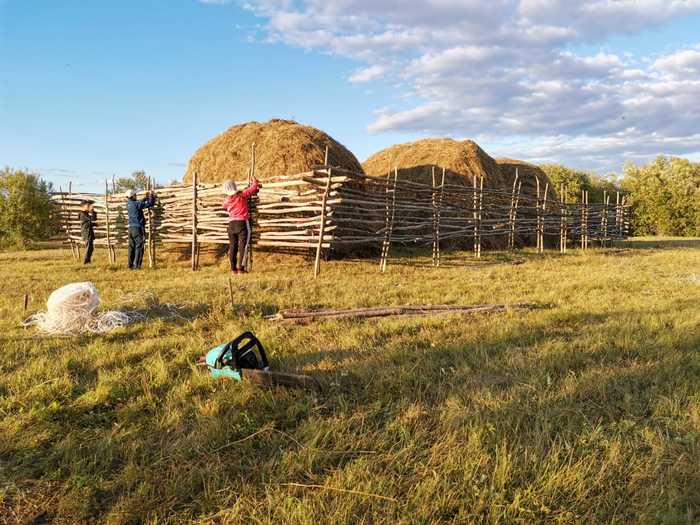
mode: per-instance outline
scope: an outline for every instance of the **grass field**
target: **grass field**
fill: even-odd
[[[312,281],[309,262],[257,256],[255,273],[234,279],[235,309],[230,306],[227,275],[222,266],[208,266],[193,274],[185,264],[134,273],[108,265],[101,250],[90,269],[72,263],[67,249],[0,254],[3,288],[0,304],[0,522],[53,523],[519,523],[700,523],[700,240],[641,239],[627,242],[624,249],[556,254],[517,253],[527,262],[511,266],[505,254],[486,254],[486,264],[475,264],[470,254],[451,255],[449,268],[427,269],[428,257],[392,259],[387,274],[378,274],[376,262],[338,261],[323,264],[321,278]],[[34,329],[21,329],[23,292],[31,293],[30,311],[40,310],[50,290],[72,281],[93,280],[102,294],[103,307],[140,309],[148,318],[105,336],[39,337]],[[205,350],[250,328],[265,342],[277,369],[315,374],[326,386],[320,398],[301,391],[263,390],[246,383],[216,382],[192,364]],[[405,317],[358,321],[325,321],[306,326],[288,326],[262,319],[284,307],[340,307],[420,303],[508,303],[532,300],[543,307],[532,311],[470,316]]]

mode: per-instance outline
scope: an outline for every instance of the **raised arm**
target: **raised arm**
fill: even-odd
[[[240,193],[246,199],[255,194],[259,191],[260,187],[259,181],[257,179],[253,179],[253,181],[251,185]]]

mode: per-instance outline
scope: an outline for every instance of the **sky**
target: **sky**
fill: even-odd
[[[30,169],[64,190],[70,180],[81,191],[101,191],[105,179],[142,169],[162,184],[181,178],[188,160],[198,147],[228,127],[244,121],[289,118],[322,129],[347,146],[361,160],[391,144],[435,136],[476,140],[489,154],[540,162],[555,162],[600,173],[620,173],[625,162],[643,163],[662,153],[700,160],[700,0],[413,0],[137,0],[87,2],[75,0],[0,0],[0,166]]]

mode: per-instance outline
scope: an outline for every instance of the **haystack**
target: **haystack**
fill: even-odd
[[[233,178],[239,180],[247,178],[250,163],[252,143],[256,144],[256,176],[261,180],[266,180],[276,176],[289,175],[308,171],[314,166],[323,165],[326,145],[329,149],[329,165],[362,173],[362,167],[354,155],[345,147],[327,134],[313,127],[301,125],[294,121],[274,119],[266,123],[250,122],[234,126],[217,136],[198,149],[189,161],[184,181],[191,182],[193,171],[197,171],[200,182],[219,182]]]
[[[536,191],[537,179],[539,179],[540,189],[542,196],[547,184],[549,185],[547,196],[547,200],[554,200],[558,199],[558,188],[554,188],[549,178],[543,170],[537,166],[524,161],[506,158],[499,158],[497,161],[506,188],[512,188],[513,181],[517,170],[519,182],[522,180],[521,195],[531,198],[536,198]]]
[[[497,162],[474,142],[469,140],[461,141],[450,139],[426,139],[392,146],[373,154],[362,165],[367,175],[382,176],[395,167],[399,169],[399,178],[431,185],[433,166],[437,170],[446,169],[446,183],[451,184],[471,186],[473,176],[484,177],[484,187],[502,188],[502,178]]]

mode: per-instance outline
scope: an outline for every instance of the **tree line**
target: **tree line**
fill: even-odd
[[[602,202],[606,191],[614,200],[616,192],[620,192],[631,207],[631,234],[638,235],[700,236],[700,163],[677,157],[659,156],[653,161],[641,166],[630,164],[626,165],[621,176],[601,177],[592,173],[574,169],[558,164],[547,164],[540,166],[548,176],[555,190],[565,189],[569,202],[580,202],[582,191],[588,191],[589,203]],[[27,171],[6,168],[0,172],[0,248],[28,246],[31,242],[48,239],[57,233],[57,225],[53,219],[49,195],[55,189],[38,174]],[[145,189],[149,179],[142,169],[127,176],[115,180],[111,191],[121,192],[131,189]]]

